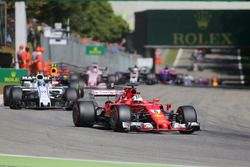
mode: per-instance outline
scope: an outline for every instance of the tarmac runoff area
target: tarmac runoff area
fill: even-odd
[[[196,66],[197,64],[201,69],[202,67],[202,71],[190,71],[187,69],[191,68],[194,61],[191,59],[193,50],[195,49],[183,49],[182,53],[179,58],[177,63],[175,64],[175,68],[178,74],[179,73],[188,74],[192,76],[196,79],[203,78],[211,78],[216,76],[217,78],[222,80],[223,81],[223,85],[233,86],[240,85],[244,84],[244,74],[243,76],[244,69],[242,69],[241,58],[239,54],[236,50],[231,50],[227,49],[223,50],[216,50],[214,49],[212,53],[208,53],[206,54],[204,59],[201,61],[196,62]]]
[[[164,103],[169,102],[175,111],[179,105],[192,105],[196,108],[198,115],[198,120],[201,124],[202,130],[192,135],[181,135],[177,132],[167,133],[119,133],[98,127],[90,128],[77,128],[73,126],[72,117],[72,113],[67,111],[55,110],[12,110],[0,104],[0,151],[2,154],[0,157],[0,166],[15,166],[19,167],[23,166],[42,167],[52,164],[71,163],[78,163],[77,159],[89,160],[90,164],[86,164],[83,166],[95,167],[96,163],[103,161],[101,166],[106,163],[114,164],[117,166],[124,164],[128,166],[127,162],[132,162],[131,166],[139,166],[139,162],[143,166],[175,166],[170,164],[186,166],[211,166],[222,167],[249,166],[250,162],[250,112],[250,90],[244,90],[228,89],[179,87],[175,86],[159,85],[149,86],[141,85],[138,88],[143,98],[153,99],[154,97],[158,98]],[[53,157],[60,158],[59,162],[52,160],[46,164],[45,160],[35,157]],[[29,155],[39,160],[31,160],[32,158],[26,157],[22,158],[9,156],[9,154],[16,155]],[[66,162],[60,159],[74,159]]]

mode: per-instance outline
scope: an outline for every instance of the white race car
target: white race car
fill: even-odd
[[[49,78],[42,75],[43,74],[39,74],[35,77],[27,76],[21,78],[21,86],[18,86],[8,85],[4,87],[4,106],[8,106],[12,109],[31,108],[64,108],[67,110],[71,110],[75,101],[78,99],[78,95],[77,90],[73,88],[69,88],[66,86],[52,86],[52,82]]]

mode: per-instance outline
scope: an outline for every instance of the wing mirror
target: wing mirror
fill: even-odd
[[[165,104],[167,111],[169,111],[171,107],[171,104]]]

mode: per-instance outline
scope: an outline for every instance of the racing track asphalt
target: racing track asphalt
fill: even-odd
[[[108,130],[97,128],[77,128],[73,126],[71,112],[54,110],[11,110],[0,105],[0,153],[29,155],[50,157],[73,158],[115,161],[161,163],[197,166],[240,166],[245,167],[250,165],[250,105],[249,101],[250,97],[250,90],[244,90],[193,88],[177,87],[162,85],[156,85],[154,86],[139,86],[142,96],[151,99],[155,96],[163,101],[173,104],[174,109],[183,104],[191,104],[195,106],[202,131],[196,133],[192,135],[181,135],[177,133],[165,133],[161,134],[143,133],[119,133]]]

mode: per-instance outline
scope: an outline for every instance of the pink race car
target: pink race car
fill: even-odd
[[[86,80],[87,87],[92,88],[113,88],[114,86],[115,80],[115,76],[113,75],[108,75],[108,68],[106,67],[98,67],[100,66],[96,63],[93,63],[92,66],[88,67],[88,70],[86,72],[87,79]]]

